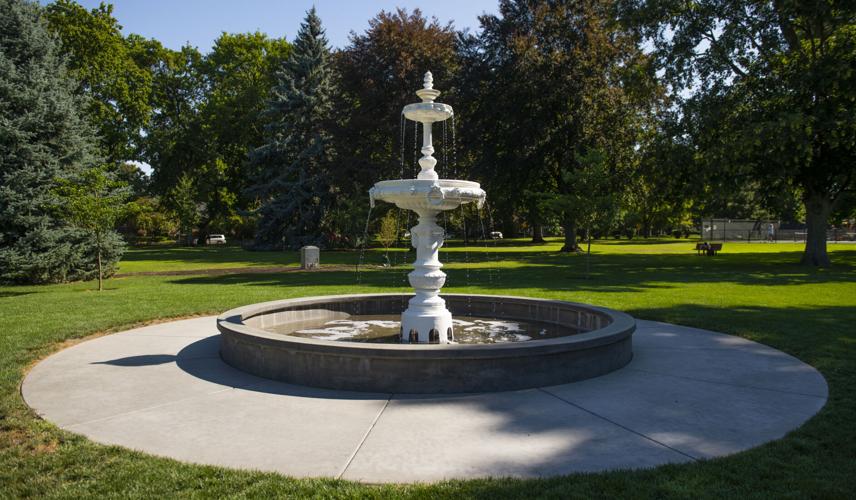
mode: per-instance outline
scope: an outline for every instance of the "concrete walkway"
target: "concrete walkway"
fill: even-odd
[[[119,445],[185,461],[279,472],[294,476],[323,476],[370,482],[405,482],[492,476],[536,477],[620,468],[639,468],[727,455],[782,437],[816,413],[826,402],[827,385],[815,369],[777,350],[733,336],[642,320],[634,337],[635,358],[624,370],[579,383],[500,393],[442,396],[349,393],[307,388],[256,378],[233,369],[220,360],[214,316],[145,327],[91,340],[63,350],[39,363],[26,377],[22,390],[25,400],[39,415],[63,428],[102,443]]]

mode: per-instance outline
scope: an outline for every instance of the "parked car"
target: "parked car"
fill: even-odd
[[[211,234],[207,236],[205,241],[206,245],[226,245],[226,240],[225,235],[221,234]]]
[[[503,239],[503,235],[502,232],[496,231],[492,231],[490,234],[491,238],[494,239]]]

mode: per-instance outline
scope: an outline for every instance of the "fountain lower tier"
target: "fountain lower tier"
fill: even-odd
[[[374,206],[375,201],[383,201],[393,203],[400,208],[414,211],[425,210],[431,210],[438,212],[453,210],[466,203],[477,203],[480,209],[484,202],[486,194],[480,187],[479,183],[470,181],[449,179],[397,179],[377,182],[369,192],[371,205]]]
[[[419,215],[419,223],[411,229],[411,244],[416,250],[414,269],[408,276],[415,293],[402,315],[401,338],[404,343],[447,343],[454,338],[452,316],[439,294],[447,276],[441,271],[442,265],[439,260],[439,250],[444,242],[445,232],[436,222],[437,215],[446,210],[452,210],[466,203],[476,203],[481,207],[485,198],[485,193],[477,182],[441,179],[435,180],[403,179],[378,182],[370,191],[372,206],[376,200],[393,203],[400,208],[411,210]]]
[[[410,296],[403,294],[372,294],[298,298],[250,305],[226,312],[218,318],[222,359],[233,367],[259,376],[299,385],[376,393],[465,393],[516,390],[562,384],[602,375],[626,365],[632,359],[632,337],[636,321],[624,313],[587,305],[554,300],[501,296],[448,294],[445,301],[452,314],[465,320],[480,317],[501,321],[521,321],[553,324],[557,328],[574,328],[578,334],[518,342],[474,344],[417,344],[344,342],[293,336],[271,330],[294,330],[293,325],[352,317],[399,314]]]

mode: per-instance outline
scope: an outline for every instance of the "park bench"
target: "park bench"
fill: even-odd
[[[711,243],[703,242],[701,243],[697,243],[695,248],[698,255],[704,254],[710,256],[714,256],[718,252],[722,250],[723,243]]]

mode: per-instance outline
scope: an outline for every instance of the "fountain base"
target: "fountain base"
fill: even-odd
[[[401,322],[401,343],[423,343],[446,344],[453,339],[453,325],[451,312],[446,309],[444,300],[437,295],[426,297],[418,293],[409,301],[409,308],[402,313]]]

